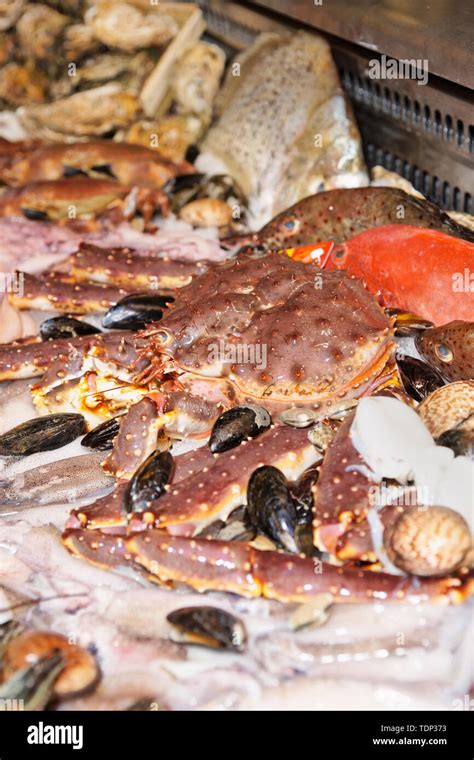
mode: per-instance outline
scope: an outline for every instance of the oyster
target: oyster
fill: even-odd
[[[46,98],[46,92],[48,84],[48,80],[47,76],[30,62],[24,65],[16,62],[12,62],[7,64],[0,69],[0,99],[12,106],[19,106],[34,103],[43,103]]]
[[[153,60],[146,52],[142,51],[137,54],[131,55],[120,53],[106,53],[98,54],[86,59],[77,69],[74,76],[67,75],[51,85],[50,91],[54,98],[60,98],[65,97],[77,91],[99,86],[112,81],[116,84],[120,84],[124,90],[134,94],[138,94],[142,83],[153,67]]]
[[[57,141],[64,141],[67,135],[74,139],[88,135],[104,135],[120,127],[126,126],[132,121],[139,109],[138,101],[134,95],[122,91],[120,85],[114,84],[110,84],[77,93],[51,104],[23,107],[19,112],[20,119],[25,129],[37,136]]]
[[[19,21],[16,27],[19,45],[23,51],[27,51],[28,55],[35,59],[54,61],[57,55],[56,47],[62,32],[69,21],[67,17],[47,5],[41,4],[29,4]]]
[[[178,24],[170,15],[160,12],[160,8],[151,8],[149,12],[124,2],[117,2],[113,0],[107,0],[91,7],[87,10],[84,19],[91,28],[96,39],[110,47],[127,51],[131,51],[150,46],[161,46],[170,41],[178,31]]]
[[[1,0],[0,5],[0,31],[6,30],[12,27],[17,21],[24,9],[27,3],[27,0]]]
[[[181,114],[194,114],[200,116],[204,123],[208,124],[212,115],[213,103],[219,87],[225,64],[225,55],[221,48],[215,45],[201,41],[190,48],[182,57],[177,64],[173,82],[173,93],[177,112]]]

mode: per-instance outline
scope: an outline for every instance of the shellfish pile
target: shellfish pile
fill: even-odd
[[[242,82],[226,81],[197,167],[183,156],[169,158],[143,146],[103,141],[3,143],[0,164],[0,260],[9,276],[0,306],[0,700],[23,699],[27,709],[54,707],[134,709],[221,708],[341,706],[357,685],[361,707],[443,707],[469,688],[464,637],[473,597],[472,499],[474,415],[474,331],[471,288],[455,286],[474,260],[473,232],[425,200],[397,188],[365,187],[359,138],[351,119],[335,153],[313,156],[297,129],[281,132],[281,154],[273,167],[266,122],[259,117],[267,99],[261,60],[279,61],[281,86],[301,68],[311,80],[328,61],[327,43],[302,33],[298,53],[285,68],[294,40],[264,36],[242,61]],[[106,61],[112,67],[136,45],[160,44],[177,32],[161,18],[143,28],[144,42],[127,30],[127,4],[101,3],[75,33],[121,50]],[[177,114],[189,108],[209,126],[216,89],[207,79],[201,88],[178,80]],[[337,123],[343,106],[334,69],[327,109]],[[312,96],[298,115],[304,127],[324,93],[304,87]],[[247,161],[234,167],[234,142],[246,145]],[[416,666],[426,683],[409,684],[404,674]],[[282,116],[294,107],[286,89],[279,101]],[[254,147],[245,142],[246,129],[257,130]],[[190,52],[184,71],[200,68]],[[229,130],[241,108],[244,115],[237,131]],[[225,165],[208,175],[206,166],[217,160]],[[32,244],[36,254],[29,264],[25,251]],[[286,172],[296,148],[300,159]],[[390,681],[392,691],[372,687]]]

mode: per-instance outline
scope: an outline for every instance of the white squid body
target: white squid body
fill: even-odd
[[[358,405],[351,431],[353,445],[365,460],[374,481],[378,482],[385,478],[393,478],[403,485],[412,480],[426,499],[426,503],[450,508],[460,513],[473,531],[474,462],[466,456],[455,456],[451,449],[437,445],[421,419],[414,410],[395,398],[379,396],[363,398]]]

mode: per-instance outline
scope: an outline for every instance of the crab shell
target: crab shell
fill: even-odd
[[[180,291],[178,300],[160,322],[143,333],[146,345],[144,352],[152,366],[156,361],[162,371],[163,354],[169,358],[184,387],[219,385],[222,397],[230,401],[260,401],[269,409],[280,410],[297,404],[327,412],[349,398],[358,397],[376,385],[391,355],[393,347],[391,322],[361,282],[341,272],[325,272],[275,253],[257,257],[247,253],[211,268]]]

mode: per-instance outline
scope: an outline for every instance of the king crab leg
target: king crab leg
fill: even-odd
[[[17,294],[10,294],[9,299],[14,306],[20,309],[36,309],[42,311],[49,311],[54,310],[60,313],[75,314],[80,315],[90,313],[107,311],[111,307],[127,295],[137,291],[136,287],[116,287],[116,285],[93,282],[83,282],[79,284],[69,281],[61,273],[51,272],[46,275],[37,277],[26,273],[19,273],[23,280],[22,292]]]
[[[247,597],[263,597],[284,602],[305,602],[324,593],[330,593],[335,603],[366,603],[372,601],[400,603],[460,604],[474,592],[474,578],[472,573],[462,572],[442,578],[422,578],[415,576],[402,576],[332,565],[314,558],[288,554],[277,551],[263,551],[241,542],[227,542],[170,535],[163,530],[152,529],[128,537],[83,530],[67,530],[63,536],[63,542],[71,553],[84,558],[98,566],[108,568],[132,561],[144,567],[151,575],[151,580],[170,585],[184,583],[199,591],[227,591]]]

